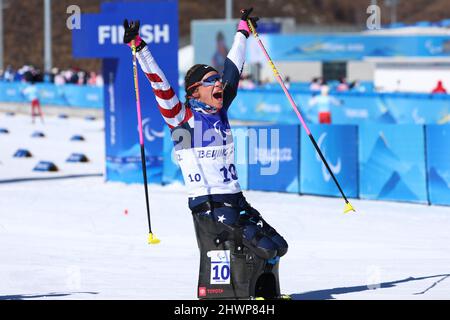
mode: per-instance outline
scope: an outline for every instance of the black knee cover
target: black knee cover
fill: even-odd
[[[288,245],[285,239],[271,226],[263,219],[261,214],[257,210],[250,206],[245,210],[247,214],[241,215],[240,225],[244,225],[252,221],[255,223],[259,222],[262,223],[262,227],[259,230],[256,236],[259,238],[266,236],[274,242],[277,248],[276,256],[280,257],[286,254],[288,250]],[[256,239],[252,241],[255,242]]]

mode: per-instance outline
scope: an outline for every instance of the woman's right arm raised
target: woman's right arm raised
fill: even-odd
[[[150,82],[157,101],[158,108],[165,121],[171,129],[186,122],[192,117],[192,113],[190,109],[185,107],[179,100],[162,71],[159,67],[145,42],[139,35],[139,21],[130,21],[124,20],[124,27],[125,31],[123,40],[125,44],[131,46],[131,41],[135,39],[136,52],[136,56],[143,71]]]

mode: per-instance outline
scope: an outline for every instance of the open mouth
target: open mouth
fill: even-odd
[[[218,100],[222,100],[223,98],[223,93],[222,91],[218,91],[218,92],[213,93],[213,98],[217,99]]]

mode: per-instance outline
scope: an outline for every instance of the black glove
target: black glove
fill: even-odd
[[[252,24],[256,31],[257,26],[257,22],[259,19],[259,17],[250,17],[250,15],[253,10],[253,8],[248,8],[250,9],[241,9],[241,23],[239,24],[238,31],[242,32],[248,39],[248,37],[250,33],[251,32],[248,27],[246,29],[243,23],[242,25],[242,21],[246,21],[245,22],[247,26],[247,20],[250,20]]]
[[[124,33],[123,42],[128,45],[131,46],[131,41],[135,39],[136,51],[140,51],[146,44],[144,40],[139,36],[139,32],[140,22],[139,20],[135,21],[130,21],[130,23],[129,24],[127,19],[125,19],[123,24],[125,32]]]

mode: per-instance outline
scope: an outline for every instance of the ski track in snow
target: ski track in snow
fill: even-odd
[[[147,245],[148,230],[143,186],[139,184],[106,183],[103,176],[81,178],[27,181],[14,183],[0,183],[0,299],[196,299],[196,291],[199,257],[192,219],[187,206],[187,198],[184,186],[175,184],[169,186],[149,185],[152,230],[162,241],[157,245]],[[289,242],[289,251],[280,264],[280,281],[282,292],[290,294],[296,299],[450,299],[450,207],[375,201],[351,200],[358,213],[343,214],[343,199],[251,191],[243,191],[248,200]],[[78,174],[98,174],[104,172],[104,122],[99,120],[89,121],[78,118],[61,119],[56,117],[45,117],[46,124],[31,124],[30,116],[18,115],[13,117],[0,113],[0,127],[8,128],[10,134],[0,134],[0,180],[54,177]],[[53,173],[40,173],[31,171],[38,160],[53,160],[61,170]],[[73,152],[85,153],[91,162],[83,164],[69,164],[64,161]],[[29,159],[19,159],[11,157],[18,148],[28,148],[34,156]],[[44,131],[47,137],[40,140],[29,136],[36,130]],[[73,134],[81,134],[87,139],[83,142],[69,141]]]

